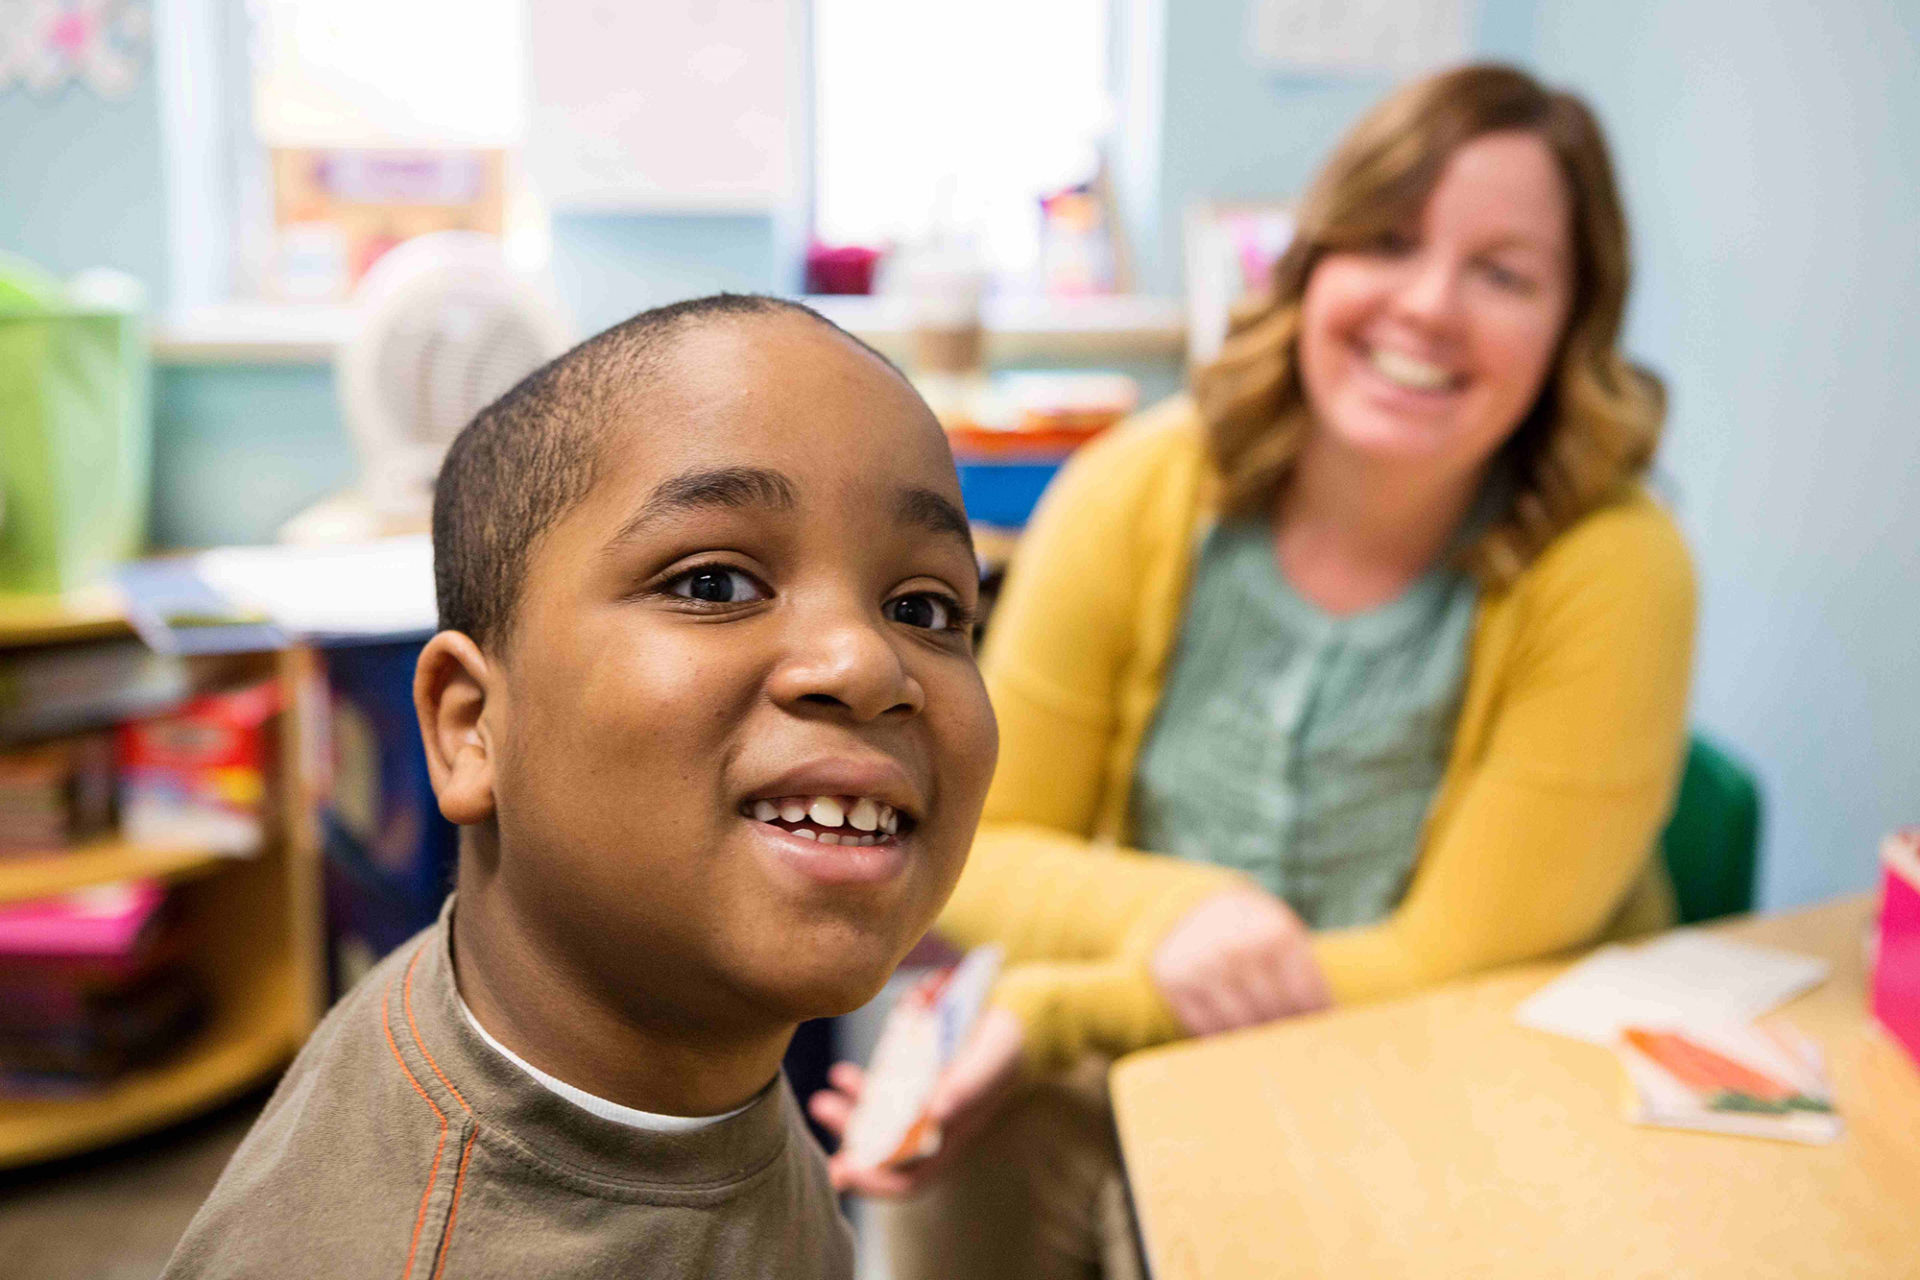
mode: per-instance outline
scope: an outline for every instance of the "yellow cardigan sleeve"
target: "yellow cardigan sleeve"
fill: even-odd
[[[1401,906],[1379,924],[1319,934],[1315,951],[1337,1000],[1354,1001],[1395,994],[1484,968],[1549,954],[1595,940],[1641,874],[1672,799],[1684,749],[1696,589],[1686,548],[1668,516],[1646,498],[1639,498],[1592,515],[1548,549],[1501,604],[1513,629],[1507,671],[1488,725],[1485,754],[1467,766],[1444,810],[1436,809],[1419,865]]]
[[[1000,760],[967,868],[936,927],[959,946],[995,941],[1007,949],[1009,964],[993,998],[1026,1028],[1030,1064],[1039,1070],[1069,1064],[1088,1049],[1115,1054],[1176,1037],[1179,1028],[1146,971],[1157,939],[1194,904],[1242,880],[1219,869],[1095,843],[1093,837],[1140,609],[1142,506],[1152,504],[1160,458],[1151,420],[1083,448],[1056,480],[1030,523],[998,605],[982,663],[1000,726]]]

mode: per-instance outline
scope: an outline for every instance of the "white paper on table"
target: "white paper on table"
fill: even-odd
[[[437,623],[431,539],[423,534],[351,545],[226,547],[207,551],[194,558],[195,573],[235,606],[265,615],[283,630],[299,635],[382,635],[432,631]]]
[[[1826,979],[1830,966],[1822,959],[1693,932],[1679,932],[1639,947],[1615,946],[1604,947],[1519,1004],[1514,1018],[1522,1025],[1603,1045],[1612,1045],[1624,1027],[1741,1023],[1750,1021]]]

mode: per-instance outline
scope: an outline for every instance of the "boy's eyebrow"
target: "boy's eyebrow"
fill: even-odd
[[[908,487],[899,491],[896,501],[896,515],[904,522],[916,525],[936,533],[950,534],[958,538],[972,555],[974,548],[970,523],[958,507],[941,494],[923,487]]]
[[[660,482],[637,513],[627,520],[612,540],[614,545],[632,539],[648,524],[667,515],[700,508],[761,506],[790,511],[797,503],[792,482],[782,473],[768,469],[742,466],[689,471]]]

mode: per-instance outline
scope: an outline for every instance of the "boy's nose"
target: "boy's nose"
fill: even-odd
[[[829,618],[820,611],[807,611],[810,616],[796,619],[788,649],[770,679],[770,692],[775,700],[796,710],[805,707],[842,709],[857,721],[868,721],[892,712],[917,713],[924,704],[924,689],[907,669],[893,640],[885,633],[885,620],[840,614]]]

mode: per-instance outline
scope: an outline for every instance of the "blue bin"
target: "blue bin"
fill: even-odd
[[[320,810],[327,859],[351,866],[358,877],[376,884],[396,902],[427,906],[427,923],[451,885],[458,845],[457,829],[440,815],[432,790],[412,699],[413,672],[423,642],[412,640],[329,646],[323,653],[330,698],[331,779]]]
[[[1062,457],[1039,459],[986,460],[961,458],[956,460],[963,500],[969,520],[1010,530],[1024,527],[1046,488],[1063,463]]]

